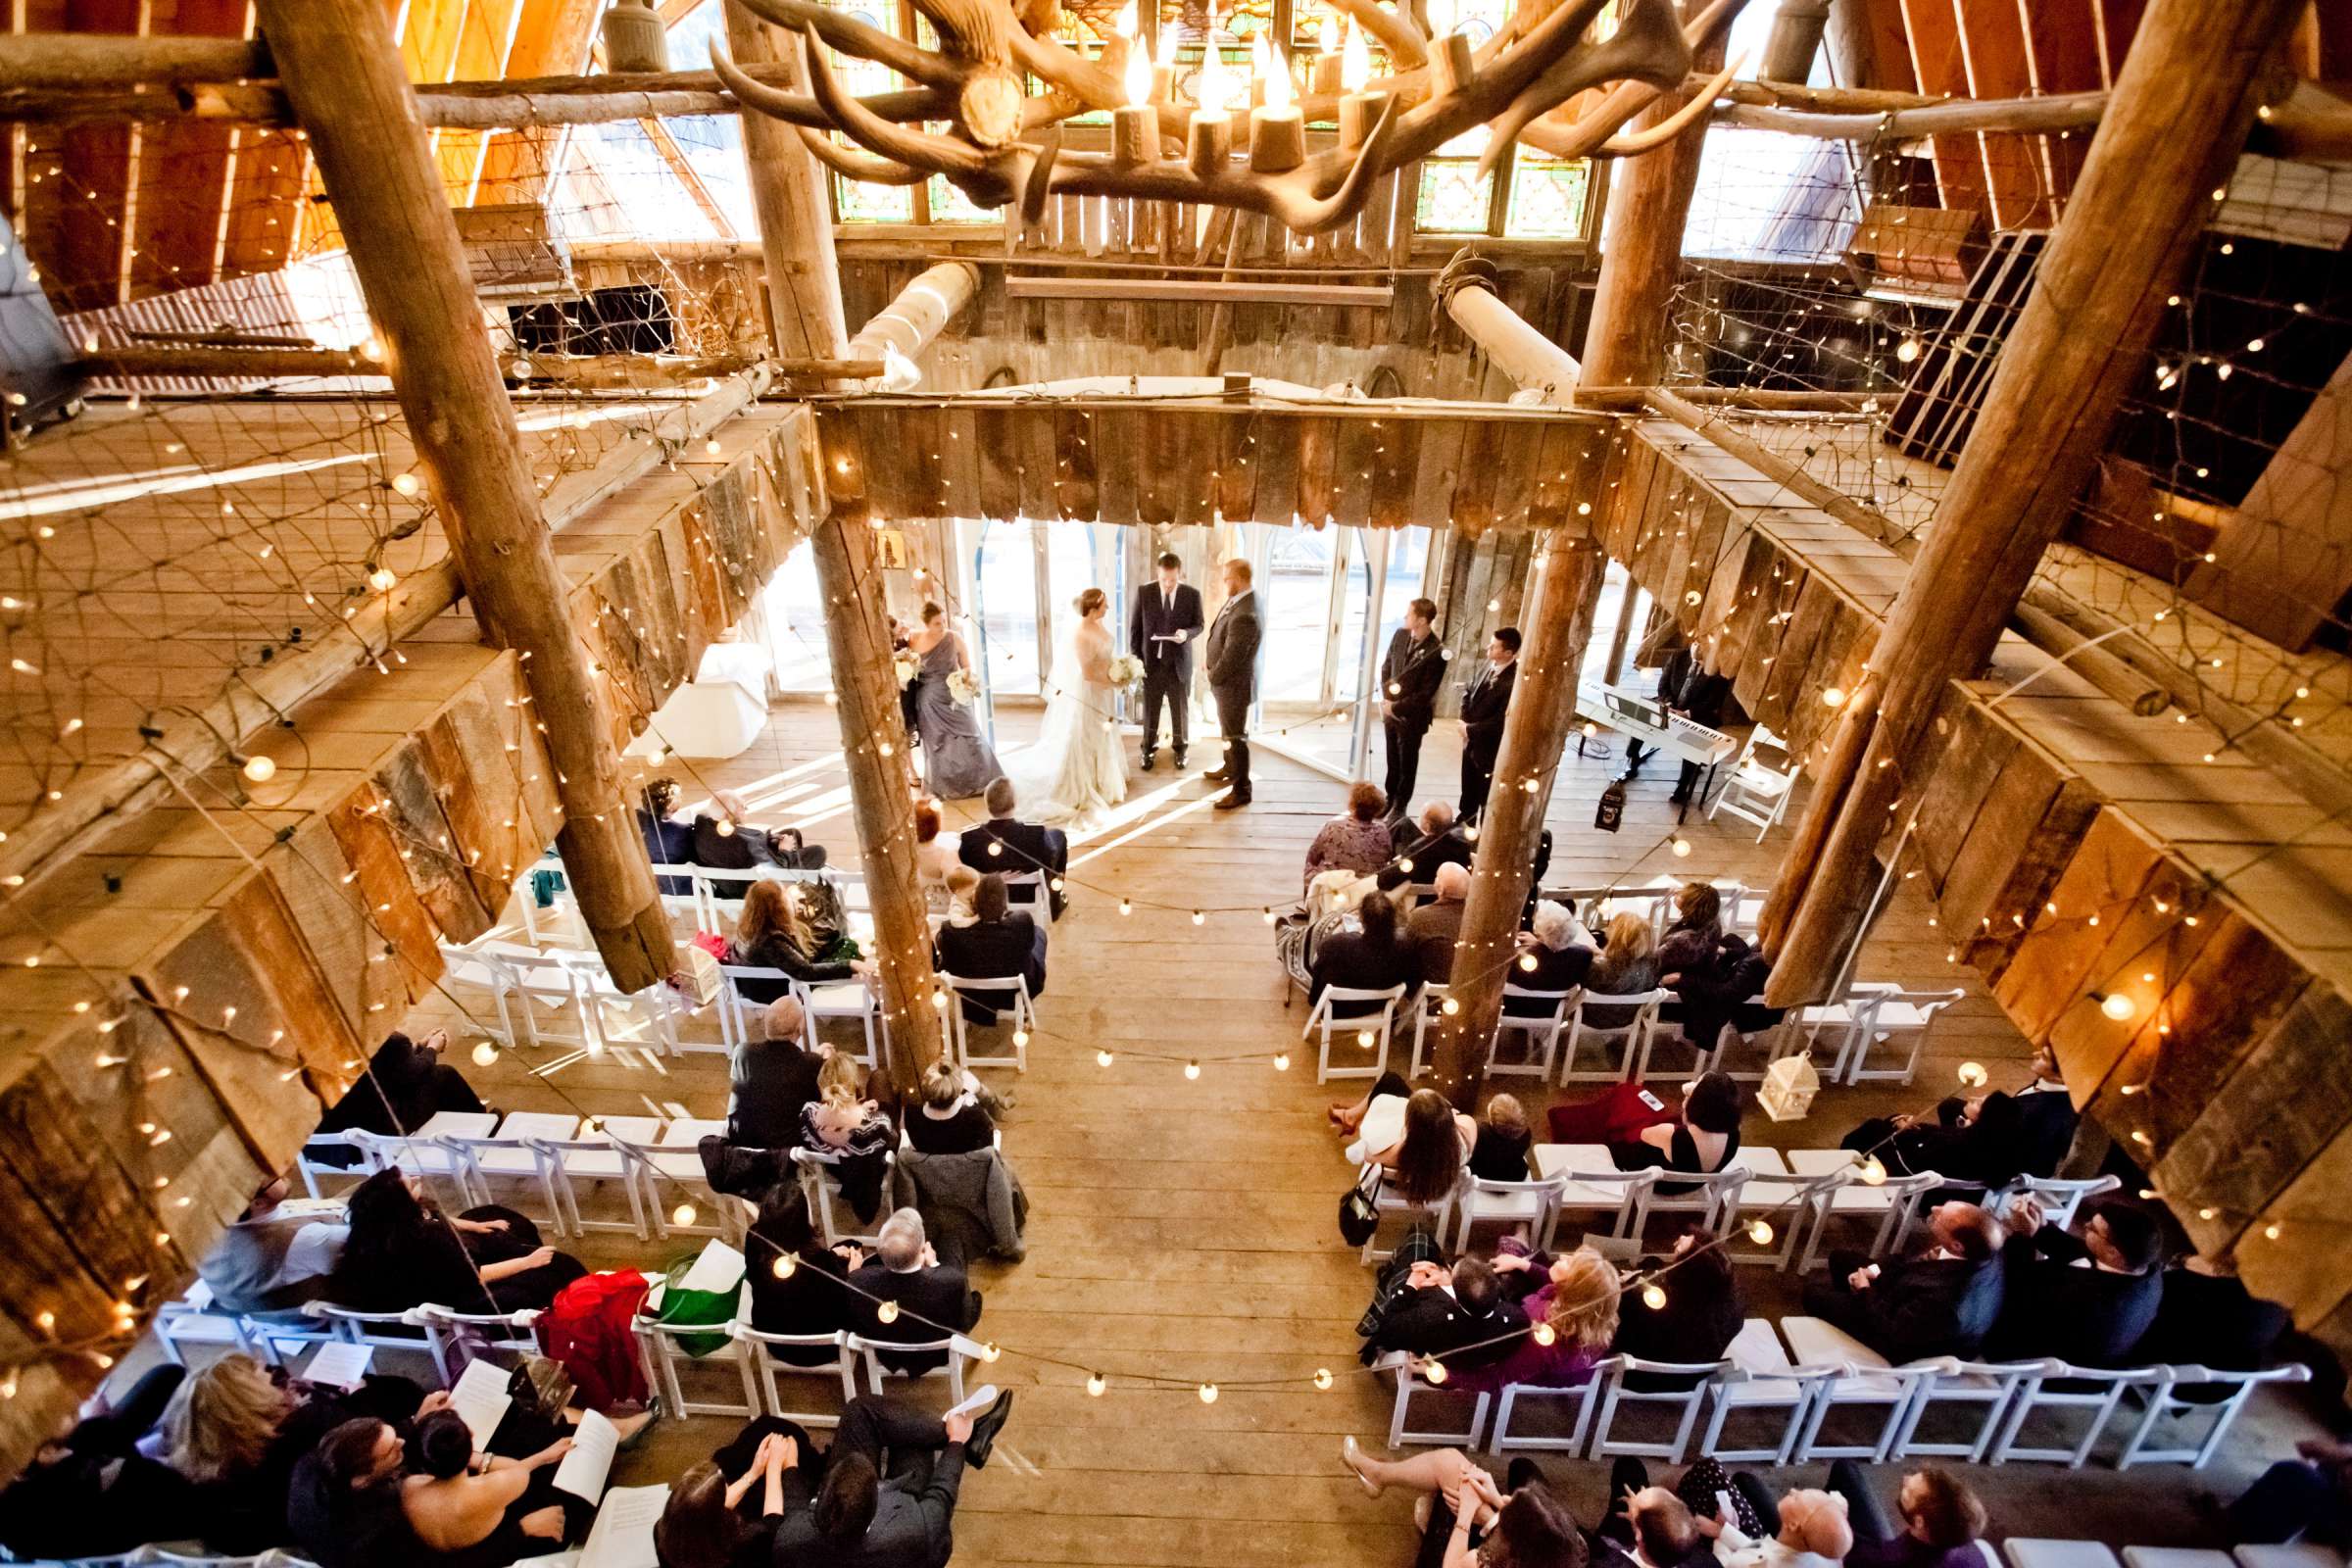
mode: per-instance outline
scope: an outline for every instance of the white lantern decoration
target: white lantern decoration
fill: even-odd
[[[1758,1099],[1768,1117],[1777,1122],[1802,1119],[1808,1112],[1819,1087],[1818,1074],[1806,1053],[1782,1057],[1771,1063],[1764,1076]]]

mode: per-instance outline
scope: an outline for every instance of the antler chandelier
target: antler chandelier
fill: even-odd
[[[1279,49],[1262,66],[1264,103],[1249,112],[1248,160],[1236,159],[1225,76],[1211,30],[1193,109],[1169,101],[1166,80],[1122,27],[1092,61],[1050,33],[1053,0],[913,0],[941,41],[929,50],[811,0],[733,0],[760,18],[804,34],[811,93],[794,94],[755,81],[712,47],[713,66],[743,108],[794,124],[818,160],[850,178],[907,186],[939,173],[983,208],[1014,204],[1034,222],[1054,193],[1122,196],[1229,207],[1270,215],[1300,234],[1334,229],[1356,215],[1378,179],[1483,124],[1492,131],[1479,170],[1488,173],[1515,138],[1556,157],[1634,156],[1663,145],[1708,108],[1739,67],[1736,61],[1672,117],[1636,134],[1619,134],[1626,122],[1690,75],[1695,53],[1728,24],[1745,0],[1716,0],[1685,28],[1666,0],[1622,0],[1617,28],[1597,42],[1586,36],[1608,0],[1522,0],[1508,25],[1479,48],[1458,32],[1429,41],[1408,15],[1368,0],[1340,0],[1352,19],[1340,91],[1298,94]],[[900,72],[914,88],[860,96],[846,91],[824,46]],[[1111,152],[1062,150],[1059,122],[1077,114],[1113,111]],[[1408,69],[1373,81],[1357,24],[1375,33]],[[1306,156],[1303,123],[1336,119],[1337,145]],[[1573,120],[1552,113],[1580,94],[1617,84]],[[1170,140],[1185,149],[1181,159],[1162,156]]]

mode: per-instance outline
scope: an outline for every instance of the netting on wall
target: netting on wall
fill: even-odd
[[[220,127],[193,147],[190,127],[24,127],[14,128],[23,156],[5,322],[15,373],[10,450],[0,460],[0,652],[11,700],[0,759],[0,832],[60,800],[86,771],[136,752],[163,728],[243,692],[267,666],[327,648],[346,665],[403,661],[384,628],[389,597],[446,556],[445,541],[387,379],[302,353],[356,351],[362,368],[381,354],[337,225],[299,132]],[[612,139],[575,129],[434,133],[433,146],[538,487],[562,503],[564,481],[644,447],[645,433],[766,349],[759,277],[729,243],[642,237],[637,215],[684,186],[653,186]],[[168,353],[172,373],[85,373],[73,361]],[[285,355],[257,373],[238,354]]]
[[[2040,582],[2132,631],[2172,664],[2178,722],[2197,725],[2212,756],[2231,752],[2251,722],[2282,727],[2340,766],[2352,760],[2352,665],[2344,658],[2352,560],[2338,521],[2352,506],[2352,453],[2340,441],[2352,381],[2352,285],[2338,255],[2352,231],[2352,171],[2247,156],[2221,191],[2186,283],[2167,304],[2155,345],[2135,376],[2098,476],[2040,567]],[[1939,500],[1971,432],[1999,355],[2029,297],[2051,223],[2061,219],[2089,132],[1838,142],[1720,127],[1710,133],[1675,312],[1669,377],[1682,384],[1842,395],[1802,411],[1726,411],[1739,431],[1885,516],[1898,551],[1935,526]]]

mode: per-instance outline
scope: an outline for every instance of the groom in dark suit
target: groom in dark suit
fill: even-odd
[[[1463,728],[1461,768],[1462,794],[1458,809],[1460,820],[1467,823],[1479,820],[1490,794],[1511,694],[1515,685],[1516,662],[1522,639],[1516,627],[1504,626],[1494,633],[1488,648],[1488,661],[1467,686],[1459,712]]]
[[[1132,654],[1144,663],[1142,771],[1153,771],[1158,740],[1160,708],[1164,701],[1169,709],[1174,763],[1180,771],[1185,767],[1188,736],[1188,705],[1192,663],[1191,642],[1206,625],[1200,591],[1182,582],[1182,564],[1173,553],[1162,553],[1157,559],[1156,582],[1139,590],[1130,621]]]
[[[1261,630],[1252,589],[1252,569],[1246,561],[1231,560],[1222,566],[1227,596],[1206,640],[1206,671],[1227,749],[1224,765],[1204,775],[1208,780],[1228,785],[1215,809],[1226,810],[1248,806],[1251,799],[1247,724],[1252,694]]]

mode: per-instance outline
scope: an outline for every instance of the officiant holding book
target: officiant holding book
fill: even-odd
[[[1182,581],[1182,564],[1174,553],[1163,552],[1156,560],[1156,582],[1139,589],[1130,622],[1131,651],[1144,664],[1141,766],[1145,772],[1152,772],[1158,744],[1160,711],[1163,702],[1170,710],[1170,727],[1174,763],[1181,772],[1186,763],[1189,719],[1188,705],[1193,662],[1191,644],[1206,626],[1200,591]]]

